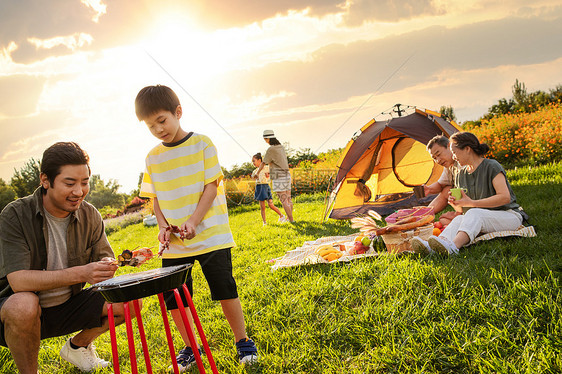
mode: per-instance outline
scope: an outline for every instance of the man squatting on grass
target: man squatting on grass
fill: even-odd
[[[459,168],[458,164],[453,158],[453,154],[449,147],[449,139],[441,135],[437,135],[430,140],[426,147],[435,163],[439,164],[443,167],[443,171],[438,181],[430,185],[423,185],[425,195],[434,194],[439,194],[429,205],[434,208],[434,213],[439,213],[448,206],[449,191],[454,185],[454,176],[457,172]],[[454,218],[461,213],[453,212],[443,213],[440,217],[440,221],[445,227]]]
[[[235,245],[229,224],[224,187],[222,183],[223,175],[218,159],[216,147],[207,136],[185,131],[180,125],[182,110],[178,97],[169,87],[159,85],[142,88],[135,100],[135,108],[138,119],[145,122],[149,131],[161,142],[151,150],[146,158],[146,167],[140,191],[141,196],[153,198],[154,211],[160,229],[158,237],[163,249],[162,267],[199,262],[211,292],[212,299],[220,301],[223,312],[233,332],[240,363],[250,363],[257,359],[257,350],[253,341],[247,337],[244,317],[235,281],[232,274],[231,248]],[[187,331],[172,292],[164,294],[167,306],[185,344],[177,358],[179,368],[183,372],[195,364],[194,348],[201,352],[200,347],[190,347]],[[186,282],[189,292],[193,293],[191,267]],[[179,227],[182,239],[171,231],[171,225]],[[190,318],[189,308],[185,311]]]
[[[110,364],[98,357],[92,342],[108,330],[107,305],[100,293],[82,288],[87,283],[93,284],[112,278],[118,267],[114,263],[114,254],[106,237],[100,212],[83,200],[89,191],[90,168],[88,155],[74,142],[59,142],[46,149],[43,154],[40,172],[40,187],[31,195],[17,200],[7,205],[0,215],[0,345],[8,347],[20,373],[37,373],[40,339],[64,335],[81,330],[78,334],[67,340],[60,352],[61,357],[84,371],[90,371]],[[123,304],[113,304],[116,324],[124,322]]]

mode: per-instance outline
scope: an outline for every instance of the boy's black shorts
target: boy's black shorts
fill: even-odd
[[[66,335],[80,330],[98,327],[102,325],[101,317],[105,301],[101,294],[90,289],[86,289],[78,293],[62,304],[57,306],[42,309],[41,318],[41,339]],[[0,321],[0,345],[7,346],[4,335],[4,326]],[[0,310],[4,303],[9,298],[4,298],[0,300]]]
[[[186,264],[194,264],[195,260],[199,261],[201,267],[210,289],[212,300],[221,300],[234,299],[238,297],[237,286],[232,274],[231,248],[226,248],[200,255],[181,258],[169,259],[162,259],[162,266],[165,267]],[[164,299],[169,310],[178,308],[173,291],[164,292]],[[192,268],[188,269],[188,275],[185,283],[191,295],[193,295],[193,281],[191,272]],[[185,308],[188,306],[182,288],[178,288]]]

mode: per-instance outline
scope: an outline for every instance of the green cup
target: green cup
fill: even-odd
[[[466,193],[467,190],[464,188],[452,188],[450,189],[451,197],[452,195],[455,199],[456,200],[461,199],[462,195],[461,191],[463,191]]]

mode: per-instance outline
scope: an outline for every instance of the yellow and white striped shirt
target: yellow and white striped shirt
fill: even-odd
[[[140,192],[141,197],[157,197],[159,205],[164,216],[169,224],[179,226],[193,214],[198,204],[206,184],[214,182],[218,184],[217,195],[208,211],[201,222],[196,228],[196,236],[190,240],[181,241],[176,233],[171,236],[169,249],[163,252],[163,258],[177,258],[198,255],[225,248],[233,247],[235,243],[230,229],[224,187],[222,182],[223,174],[218,161],[216,148],[208,137],[203,135],[193,133],[180,142],[173,144],[160,144],[152,149],[146,157],[146,166]]]

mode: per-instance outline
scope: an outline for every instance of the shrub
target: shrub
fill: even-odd
[[[133,213],[121,215],[117,217],[105,219],[104,220],[106,236],[111,234],[130,225],[135,224],[142,222],[143,218],[143,214],[140,212],[135,212]]]
[[[483,142],[487,143],[491,147],[489,157],[496,159],[507,167],[525,164],[543,164],[560,161],[562,157],[562,107],[560,103],[545,106],[544,108],[532,113],[507,114],[497,116],[490,119],[483,119],[481,126],[473,128],[468,127],[466,131],[471,131]]]
[[[110,206],[106,206],[100,209],[99,210],[99,211],[103,219],[115,218],[116,217],[121,214],[117,214],[120,213],[121,213],[118,209]]]
[[[255,180],[248,177],[238,177],[240,178],[224,179],[225,193],[227,201],[227,205],[231,207],[236,205],[247,204],[254,202]]]

